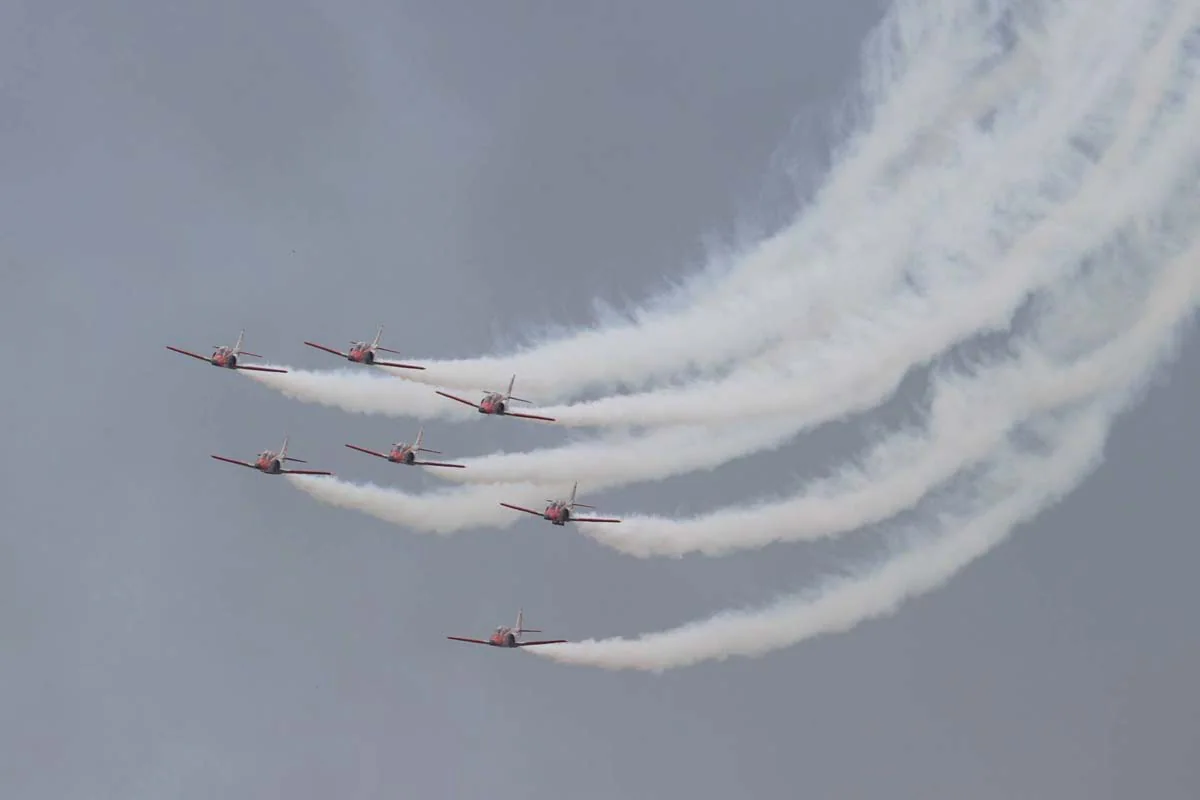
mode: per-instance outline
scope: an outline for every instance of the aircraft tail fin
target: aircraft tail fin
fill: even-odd
[[[307,461],[293,457],[287,456],[287,450],[289,437],[285,435],[278,457],[281,462],[309,463]]]
[[[241,355],[262,358],[262,356],[242,349],[244,338],[244,329],[239,332],[238,338],[232,350],[235,355]]]
[[[438,451],[422,447],[423,435],[423,428],[420,428],[413,445],[413,450],[416,452],[422,452],[442,455],[441,451]]]
[[[514,631],[518,638],[524,633],[539,633],[544,632],[540,629],[527,629],[523,627],[523,609],[519,609],[515,626]]]
[[[532,404],[531,401],[513,396],[512,393],[515,383],[515,374],[510,378],[510,382],[505,396],[507,401],[514,401],[528,404]]]

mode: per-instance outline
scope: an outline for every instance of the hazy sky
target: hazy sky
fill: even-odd
[[[810,181],[825,156],[829,121],[854,78],[860,40],[881,12],[876,2],[607,3],[197,2],[14,0],[0,6],[0,321],[7,376],[0,545],[0,795],[17,800],[471,797],[520,798],[935,798],[1080,800],[1200,797],[1200,706],[1195,476],[1200,473],[1200,351],[1194,345],[1114,433],[1107,464],[1074,495],[939,591],[906,605],[898,616],[758,659],[708,664],[659,676],[584,670],[444,640],[445,634],[482,635],[524,606],[529,624],[565,638],[634,634],[773,599],[844,559],[845,547],[782,547],[727,558],[636,561],[537,522],[440,538],[318,504],[286,483],[212,462],[210,452],[245,458],[291,434],[293,454],[350,479],[436,487],[436,480],[346,451],[343,442],[380,445],[413,435],[417,423],[308,406],[163,350],[165,344],[202,349],[247,331],[246,348],[298,366],[338,366],[300,343],[365,337],[386,322],[385,344],[421,356],[485,353],[543,325],[586,322],[593,298],[636,299],[702,263],[708,248],[778,214],[789,164]],[[783,452],[597,498],[605,511],[698,511],[778,488],[843,456],[854,432],[830,425]],[[427,443],[452,457],[557,442],[557,432],[515,424],[426,426]]]

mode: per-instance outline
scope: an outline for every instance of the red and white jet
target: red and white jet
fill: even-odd
[[[285,436],[281,449],[277,452],[268,450],[259,453],[253,463],[249,463],[216,455],[211,455],[214,459],[255,469],[266,474],[276,475],[283,474],[318,475],[332,475],[332,472],[322,471],[285,469],[281,466],[286,462],[307,463],[303,460],[287,456],[288,437]]]
[[[207,357],[171,346],[166,346],[167,349],[196,359],[206,361],[212,365],[229,369],[279,373],[286,373],[287,369],[242,365],[238,364],[238,356],[263,357],[241,349],[244,336],[244,330],[242,330],[235,344],[231,346],[214,345],[214,350],[211,356]]]
[[[531,632],[543,632],[536,629],[523,629],[523,612],[519,610],[515,627],[500,626],[496,628],[488,639],[479,639],[451,636],[447,636],[450,640],[487,645],[495,647],[512,648],[540,645],[567,643],[567,640],[521,641],[521,634]]]
[[[369,343],[358,341],[352,341],[349,352],[343,352],[323,345],[308,341],[303,342],[307,345],[336,355],[355,363],[418,370],[424,370],[426,367],[395,362],[379,361],[376,357],[376,351],[396,354],[400,352],[381,347],[379,343],[383,329],[381,325],[373,342]]]
[[[416,454],[420,452],[438,454],[442,452],[422,447],[423,429],[419,429],[416,439],[411,444],[400,442],[392,444],[390,453],[386,454],[350,444],[344,444],[348,448],[385,459],[393,463],[412,465],[459,468],[465,468],[465,465],[449,463],[428,461],[418,461]]]
[[[550,504],[541,512],[502,502],[500,504],[504,507],[539,516],[557,526],[564,526],[568,521],[576,522],[618,523],[622,520],[609,518],[583,518],[574,516],[572,511],[576,508],[587,508],[592,509],[596,507],[575,502],[578,484],[575,482],[569,500],[554,500],[546,501]]]
[[[525,413],[514,412],[508,409],[511,402],[532,403],[530,401],[512,396],[512,391],[515,381],[515,375],[513,375],[505,393],[490,391],[486,393],[481,402],[477,404],[456,396],[437,390],[437,394],[475,408],[482,414],[517,417],[552,422],[556,422],[556,418]]]

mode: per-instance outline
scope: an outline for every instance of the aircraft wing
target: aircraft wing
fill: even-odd
[[[470,643],[475,643],[487,645],[490,645],[491,643],[485,640],[453,636],[446,636],[447,639]]]
[[[211,457],[217,460],[242,466],[253,469],[258,469],[255,465],[241,461],[217,455],[212,455]]]
[[[524,413],[510,411],[506,410],[504,416],[517,417],[552,422],[556,422],[556,419],[550,417]]]
[[[620,523],[621,519],[601,518],[577,518],[572,516],[569,521],[572,522],[583,522],[606,523]]]
[[[388,456],[382,453],[349,444],[345,444],[346,447],[355,450],[378,457],[382,458],[386,460]]]
[[[418,370],[425,370],[426,368],[422,366],[413,365],[395,362],[381,361],[377,359],[372,363],[377,366]]]
[[[171,346],[166,346],[166,349],[207,362],[212,360],[208,357],[200,355]]]
[[[284,469],[279,471],[283,474],[310,475],[317,476],[332,476],[334,473],[328,471],[300,470]]]
[[[545,513],[521,507],[502,502],[499,504],[507,508],[523,512],[541,517]]]
[[[450,394],[443,392],[439,390],[435,390],[435,393],[442,396],[472,407],[478,409],[479,405],[478,404]]]
[[[568,640],[546,640],[544,641],[520,642],[516,643],[516,647],[524,647],[542,645],[565,643],[569,643]]]
[[[305,341],[304,344],[339,356],[344,358],[348,358],[348,354],[329,347],[312,342]]]
[[[465,465],[440,462],[422,461],[413,461],[414,465],[456,468],[465,468]]]
[[[255,366],[250,366],[236,365],[233,369],[240,370],[245,370],[276,373],[287,373],[288,370],[280,368],[274,368]]]

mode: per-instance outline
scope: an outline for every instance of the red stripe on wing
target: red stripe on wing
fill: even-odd
[[[480,408],[478,404],[450,394],[443,392],[439,390],[435,390],[435,393],[442,396],[477,409]]]
[[[556,422],[557,419],[544,416],[508,411],[505,411],[505,415],[515,417],[552,422]]]
[[[211,455],[211,458],[221,461],[238,465],[253,469],[257,469],[256,465],[217,455]]]
[[[502,502],[500,502],[500,505],[507,508],[520,511],[538,516],[544,516],[543,512],[531,510],[532,509],[525,508]]]
[[[373,363],[378,366],[417,370],[425,370],[426,368],[422,366],[406,364],[394,362],[388,362],[376,360]]]
[[[312,342],[306,341],[303,343],[308,346],[334,354],[344,358],[348,358],[348,354],[342,352],[332,348]]]
[[[177,353],[192,357],[203,361],[210,362],[212,358],[200,355],[171,346],[166,346],[167,349]]]
[[[236,365],[233,369],[275,373],[287,373],[288,370],[280,368],[274,368],[254,366],[250,366]]]
[[[355,450],[387,460],[388,456],[382,453],[360,447],[350,444],[344,444],[345,447]]]

